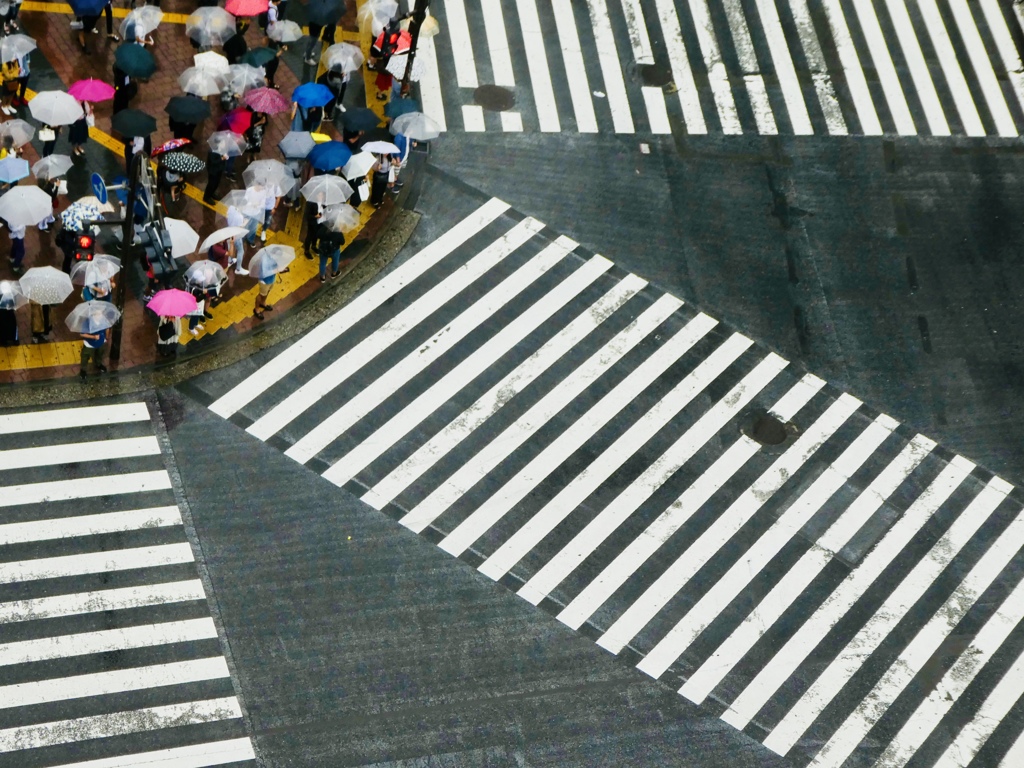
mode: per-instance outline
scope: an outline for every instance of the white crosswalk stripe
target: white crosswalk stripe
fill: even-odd
[[[242,715],[186,533],[146,402],[0,413],[4,449],[0,453],[0,504],[4,511],[0,540],[0,766],[55,765],[108,768],[154,765],[206,766],[255,763],[255,754],[241,719]]]
[[[1020,644],[1024,639],[1024,514],[1013,487],[902,426],[717,322],[562,238],[549,239],[541,225],[492,200],[455,227],[458,243],[443,233],[440,256],[429,246],[395,271],[412,270],[425,251],[432,262],[388,294],[396,301],[362,306],[359,323],[328,318],[299,359],[301,339],[227,390],[253,394],[231,415],[242,424],[260,424],[313,382],[331,382],[293,415],[258,434],[399,521],[577,629],[588,624],[603,648],[624,655],[651,677],[683,679],[680,695],[724,707],[723,719],[741,729],[756,723],[766,745],[783,754],[801,753],[800,764],[840,767],[858,753],[860,764],[905,765],[923,749],[946,750],[939,764],[983,768],[1021,751],[1016,731],[989,739],[1024,692]],[[359,349],[373,349],[373,365],[339,367]],[[946,673],[922,685],[919,673],[946,660],[955,648]],[[211,396],[215,410],[228,398],[219,377]],[[273,388],[258,383],[275,371]]]
[[[756,0],[744,7],[742,0],[650,0],[647,12],[639,0],[592,0],[583,7],[564,0],[453,0],[436,9],[442,31],[428,45],[429,68],[420,87],[426,111],[454,130],[642,134],[723,134],[1000,136],[1017,137],[1024,128],[1024,66],[1009,24],[1020,6],[990,0],[786,0]],[[495,114],[477,88],[482,85],[507,89],[515,105]]]

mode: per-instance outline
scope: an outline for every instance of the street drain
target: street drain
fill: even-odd
[[[782,421],[768,413],[762,413],[755,418],[747,431],[748,436],[762,445],[767,446],[775,446],[783,444],[790,435],[790,431]]]
[[[500,112],[509,110],[515,105],[515,97],[511,90],[503,87],[489,84],[484,84],[475,89],[473,97],[475,103],[487,110]]]
[[[638,70],[644,85],[655,87],[662,88],[672,82],[672,75],[670,67],[666,65],[639,65]]]

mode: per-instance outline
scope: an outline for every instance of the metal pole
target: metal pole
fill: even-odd
[[[402,80],[401,89],[401,94],[403,97],[408,95],[410,78],[416,53],[420,29],[422,24],[426,17],[426,12],[428,4],[428,0],[416,0],[412,16],[412,21],[410,25],[411,44],[406,67]]]
[[[127,199],[124,209],[124,218],[122,234],[122,266],[120,278],[115,291],[115,304],[122,315],[121,320],[114,325],[111,336],[110,360],[115,361],[119,360],[122,335],[124,323],[123,314],[126,298],[126,290],[127,276],[131,267],[132,261],[131,256],[135,253],[134,240],[134,210],[139,181],[141,162],[148,162],[143,152],[133,154],[129,169],[129,176]]]

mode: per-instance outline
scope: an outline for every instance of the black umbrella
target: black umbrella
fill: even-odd
[[[273,49],[266,47],[260,47],[247,51],[241,58],[239,62],[257,67],[262,67],[276,58],[276,53]]]
[[[157,126],[155,118],[137,109],[127,109],[119,112],[113,116],[112,123],[113,128],[123,136],[132,137],[149,135],[156,131]]]
[[[163,166],[172,171],[185,174],[197,173],[205,169],[206,163],[202,160],[190,154],[182,152],[172,152],[164,155],[161,162]]]
[[[164,110],[172,119],[178,122],[188,124],[197,124],[211,115],[210,104],[205,100],[189,96],[174,96],[169,101]]]
[[[401,97],[403,98],[392,98],[385,107],[384,112],[387,117],[391,118],[395,118],[407,113],[420,111],[420,106],[414,99]]]
[[[351,108],[346,112],[342,114],[343,125],[348,129],[355,131],[364,130],[362,131],[370,130],[378,126],[381,121],[379,117],[370,109],[364,107],[360,108]]]
[[[309,0],[306,6],[307,23],[325,26],[336,24],[340,21],[341,16],[345,14],[346,6],[344,0]]]
[[[153,55],[144,46],[133,43],[124,43],[117,48],[115,55],[115,64],[130,77],[141,78],[148,78],[155,72],[157,67]]]

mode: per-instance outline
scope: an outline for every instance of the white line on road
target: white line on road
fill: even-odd
[[[0,624],[37,620],[90,613],[131,609],[140,607],[207,599],[201,581],[197,580],[151,584],[107,590],[68,594],[0,603]]]
[[[99,759],[60,765],[52,768],[204,768],[255,759],[255,755],[250,739],[242,738],[215,742],[203,743],[148,752]]]
[[[0,546],[20,543],[78,537],[108,533],[180,525],[182,520],[177,506],[160,507],[80,516],[0,525]]]
[[[157,567],[167,565],[193,562],[192,550],[188,543],[176,544],[92,553],[0,563],[0,584],[5,584],[106,572]]]
[[[39,431],[60,430],[150,420],[150,414],[145,403],[133,403],[99,406],[88,406],[64,409],[26,412],[0,416],[0,434],[10,434]]]
[[[156,437],[151,435],[147,436],[51,445],[0,451],[0,471],[49,466],[60,464],[109,460],[160,454],[160,447]]]
[[[93,497],[146,492],[171,488],[170,478],[165,470],[152,471],[109,475],[0,487],[0,507],[34,504]]]

